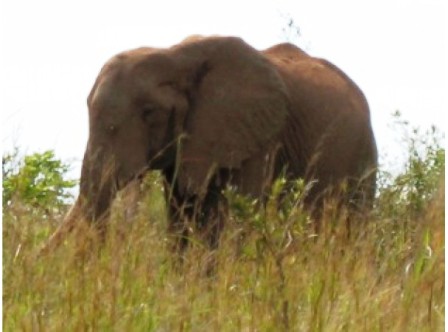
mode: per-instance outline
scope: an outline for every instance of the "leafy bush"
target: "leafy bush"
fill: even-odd
[[[68,190],[76,185],[76,181],[72,180],[67,180],[64,178],[69,169],[69,165],[56,158],[53,151],[46,151],[42,153],[36,153],[20,158],[18,150],[16,148],[14,152],[4,155],[2,160],[3,191],[2,196],[4,208],[8,207],[16,200],[32,208],[49,211],[55,208],[59,208],[66,204],[68,199],[72,197]]]
[[[402,215],[406,211],[409,216],[414,217],[424,212],[426,208],[440,188],[441,182],[444,182],[445,158],[445,150],[442,144],[444,135],[434,126],[424,132],[419,128],[410,128],[408,122],[402,119],[401,113],[397,111],[394,115],[396,131],[401,132],[402,141],[402,145],[407,148],[407,160],[405,160],[404,168],[403,172],[395,176],[386,170],[381,169],[378,184],[378,211],[383,216],[387,216],[392,217]]]

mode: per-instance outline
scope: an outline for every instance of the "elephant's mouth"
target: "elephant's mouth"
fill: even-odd
[[[148,166],[144,166],[140,171],[126,175],[126,176],[120,175],[114,178],[115,191],[117,192],[121,190],[127,186],[130,182],[143,180],[143,179],[147,173],[151,168]]]
[[[149,155],[148,162],[148,166],[145,170],[145,173],[148,169],[157,170],[162,170],[172,166],[174,164],[175,158],[176,150],[174,146],[168,146],[168,147],[161,151],[157,151],[156,153],[150,153]]]

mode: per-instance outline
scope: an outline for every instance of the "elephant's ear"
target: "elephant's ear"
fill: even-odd
[[[238,38],[216,38],[196,39],[173,48],[173,52],[181,54],[186,66],[193,64],[189,77],[190,110],[187,115],[185,126],[186,137],[181,146],[178,180],[181,189],[196,194],[207,185],[209,177],[216,168],[225,168],[238,169],[244,161],[264,150],[277,138],[286,120],[288,101],[285,85],[273,65],[262,55]]]

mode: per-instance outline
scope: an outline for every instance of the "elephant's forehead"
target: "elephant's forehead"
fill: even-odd
[[[99,76],[94,90],[92,96],[90,105],[92,114],[114,112],[117,110],[125,111],[143,99],[151,99],[152,92],[156,90],[160,77],[161,68],[169,68],[171,64],[166,59],[166,57],[152,49],[136,49],[138,50],[129,51],[122,53],[114,57],[105,64]]]
[[[131,102],[141,93],[142,87],[141,80],[136,74],[131,72],[127,66],[116,66],[102,73],[95,90],[93,94],[92,103],[92,107],[98,110],[116,108],[128,107]]]
[[[125,107],[129,99],[127,89],[129,90],[129,81],[126,85],[126,78],[121,73],[117,73],[113,75],[107,75],[106,77],[102,77],[102,79],[97,86],[94,92],[92,100],[92,109],[97,111]]]

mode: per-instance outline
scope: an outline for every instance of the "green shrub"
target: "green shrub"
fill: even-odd
[[[440,186],[440,182],[444,180],[445,158],[445,150],[442,143],[444,139],[444,135],[433,125],[429,130],[423,131],[419,128],[411,128],[408,122],[402,119],[401,113],[397,111],[394,115],[395,121],[395,128],[400,132],[401,130],[402,144],[407,150],[407,158],[405,162],[403,171],[397,175],[394,175],[390,172],[384,169],[380,170],[378,185],[378,201],[377,199],[378,211],[383,216],[402,216],[405,211],[408,216],[415,217],[424,212],[426,208],[433,198]]]
[[[19,201],[23,204],[29,207],[47,211],[64,206],[72,196],[68,190],[75,186],[77,182],[73,180],[68,180],[64,178],[69,169],[69,165],[56,158],[53,151],[46,151],[42,153],[34,153],[21,158],[17,149],[13,152],[5,155],[3,155],[2,161],[3,191],[2,193],[3,208],[10,206],[15,201]]]

